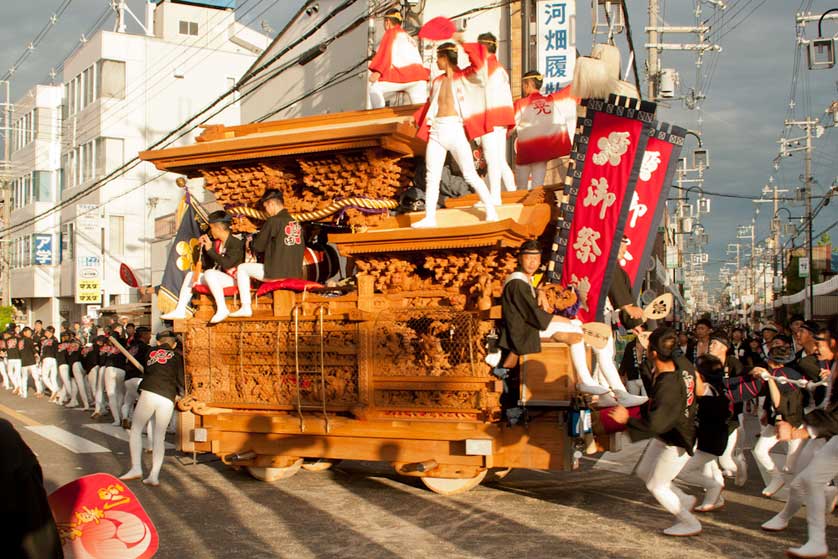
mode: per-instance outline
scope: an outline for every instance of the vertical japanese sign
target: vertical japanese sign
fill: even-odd
[[[642,268],[648,260],[655,243],[655,228],[660,221],[686,132],[683,128],[664,123],[660,123],[647,130],[649,137],[642,159],[640,172],[632,198],[624,233],[628,243],[628,248],[624,257],[619,263],[628,275],[635,295],[639,293],[641,282],[636,280],[646,271]]]
[[[82,304],[99,304],[101,300],[101,289],[102,267],[100,242],[101,244],[101,223],[99,209],[96,204],[78,204],[75,231],[76,264],[75,273],[75,302]]]
[[[579,120],[577,127],[582,133],[576,135],[565,185],[566,202],[562,204],[548,272],[550,281],[576,286],[582,303],[578,316],[582,321],[601,320],[628,213],[649,135],[647,131],[654,120],[655,104],[611,95],[608,101],[589,99],[581,101],[586,113]]]
[[[542,93],[549,94],[560,90],[572,81],[576,58],[575,27],[576,18],[575,9],[575,0],[557,1],[549,1],[539,0],[536,4],[536,34],[537,68],[543,77],[543,84]]]
[[[33,237],[33,261],[35,265],[54,265],[53,240],[53,236],[49,234],[35,234]]]

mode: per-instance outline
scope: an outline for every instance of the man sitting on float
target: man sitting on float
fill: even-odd
[[[268,216],[263,226],[253,239],[251,245],[252,252],[265,254],[263,262],[250,262],[241,264],[238,268],[237,281],[241,304],[241,308],[229,315],[233,317],[252,317],[250,286],[250,278],[262,281],[269,281],[292,278],[303,278],[303,261],[305,249],[301,224],[295,221],[284,205],[284,199],[281,191],[274,189],[267,189],[263,195],[260,204]]]
[[[583,334],[582,322],[575,318],[575,311],[579,306],[553,310],[559,314],[542,333],[542,337],[552,337],[559,334],[557,338],[569,342],[572,360],[579,380],[577,388],[580,392],[598,396],[598,407],[610,407],[618,404],[628,407],[641,405],[649,399],[645,396],[635,395],[628,393],[615,364],[615,352],[613,336],[609,336],[606,344],[602,348],[592,347],[597,359],[597,377],[601,382],[595,380],[589,369],[583,342],[578,338]],[[621,321],[626,328],[636,328],[644,323],[643,310],[636,306],[632,297],[629,278],[620,266],[616,266],[608,296],[609,303],[606,307],[606,323],[610,324],[615,317],[614,308],[619,312]],[[627,247],[625,238],[621,244],[618,258],[622,258]],[[561,334],[570,334],[575,335],[570,339],[562,338]]]
[[[215,301],[217,310],[210,322],[214,323],[219,322],[228,316],[229,312],[225,303],[224,289],[235,285],[235,278],[237,266],[244,261],[244,242],[232,234],[231,227],[232,217],[222,210],[209,213],[208,220],[210,236],[202,235],[199,239],[202,250],[202,261],[204,270],[195,277],[192,271],[187,272],[181,287],[176,308],[171,312],[160,316],[164,320],[185,319],[187,308],[192,296],[192,288],[194,284],[203,284],[208,286]]]

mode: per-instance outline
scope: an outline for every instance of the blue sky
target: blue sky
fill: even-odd
[[[724,27],[716,25],[715,37],[724,49],[720,54],[708,54],[701,69],[702,84],[710,84],[700,110],[686,110],[678,100],[658,109],[658,118],[696,130],[701,129],[704,145],[711,150],[711,167],[706,173],[705,190],[755,198],[773,174],[776,183],[790,189],[800,187],[803,168],[802,153],[785,159],[776,172],[771,163],[778,152],[777,140],[783,129],[783,118],[801,119],[808,115],[824,117],[823,110],[838,97],[838,68],[824,71],[810,71],[801,66],[793,96],[792,79],[796,52],[794,14],[799,11],[819,13],[836,6],[833,0],[728,0]],[[77,45],[81,34],[87,31],[110,4],[108,0],[74,0],[58,23],[15,75],[12,84],[13,99],[20,97],[31,84],[49,82],[51,68],[59,67],[63,58]],[[62,0],[29,0],[25,2],[3,2],[0,15],[0,68],[9,68],[39,31]],[[736,225],[750,224],[754,206],[749,200],[713,197],[711,214],[702,220],[710,236],[708,278],[715,278],[727,244],[735,241]],[[238,0],[240,20],[258,29],[263,22],[278,31],[302,2],[298,0]],[[823,195],[838,175],[838,130],[830,129],[816,142],[813,169],[815,195]],[[668,25],[694,25],[694,2],[686,0],[660,0],[665,21]],[[683,89],[696,84],[695,55],[668,51],[663,56],[663,66],[679,70]],[[643,30],[648,21],[647,1],[629,0],[629,11],[635,46],[640,50],[646,41]],[[578,1],[577,45],[582,55],[591,52],[590,7],[588,0]],[[815,233],[838,220],[838,199],[815,220]],[[771,211],[764,204],[757,222],[758,239],[767,235]],[[838,34],[838,21],[824,23],[824,33]],[[664,36],[666,42],[694,42],[689,36]],[[129,4],[142,19],[142,0],[129,0]],[[803,209],[791,202],[785,202],[793,215],[801,215]],[[703,18],[710,16],[712,5],[702,1]],[[646,51],[638,51],[638,65],[642,72]],[[807,25],[806,37],[816,35],[816,24]],[[620,46],[626,45],[625,34],[615,39]],[[789,100],[794,97],[795,107],[789,111]],[[832,229],[833,238],[838,240],[838,229]],[[105,27],[112,28],[112,16]]]

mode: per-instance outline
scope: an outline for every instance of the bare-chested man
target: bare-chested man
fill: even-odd
[[[481,68],[485,64],[487,53],[485,47],[475,43],[463,44],[461,34],[456,34],[454,39],[462,45],[472,64],[461,70],[457,65],[458,49],[455,43],[443,43],[437,50],[437,66],[444,73],[434,80],[430,98],[418,113],[416,119],[419,129],[417,136],[429,142],[426,151],[426,216],[411,225],[415,228],[435,227],[441,175],[447,152],[451,153],[460,168],[467,183],[475,190],[486,209],[486,221],[496,221],[498,217],[488,189],[476,171],[469,140],[483,135],[484,100],[485,94]]]

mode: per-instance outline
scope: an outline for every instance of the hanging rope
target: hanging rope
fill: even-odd
[[[297,410],[300,421],[300,428],[301,432],[305,432],[305,425],[301,402],[301,386],[299,360],[299,306],[295,305],[293,309],[295,332],[295,338],[294,342],[295,350],[295,372],[296,384]]]
[[[321,384],[321,389],[322,411],[324,416],[325,426],[325,432],[328,433],[330,429],[329,418],[327,414],[326,403],[325,363],[325,353],[324,330],[324,307],[321,303],[319,307],[320,339],[320,362]]]
[[[280,347],[282,347],[281,340],[282,321],[277,321],[276,340],[275,347],[276,345],[276,368],[279,386],[275,390],[275,394],[277,401],[280,399],[282,384],[284,378],[280,355]]]

